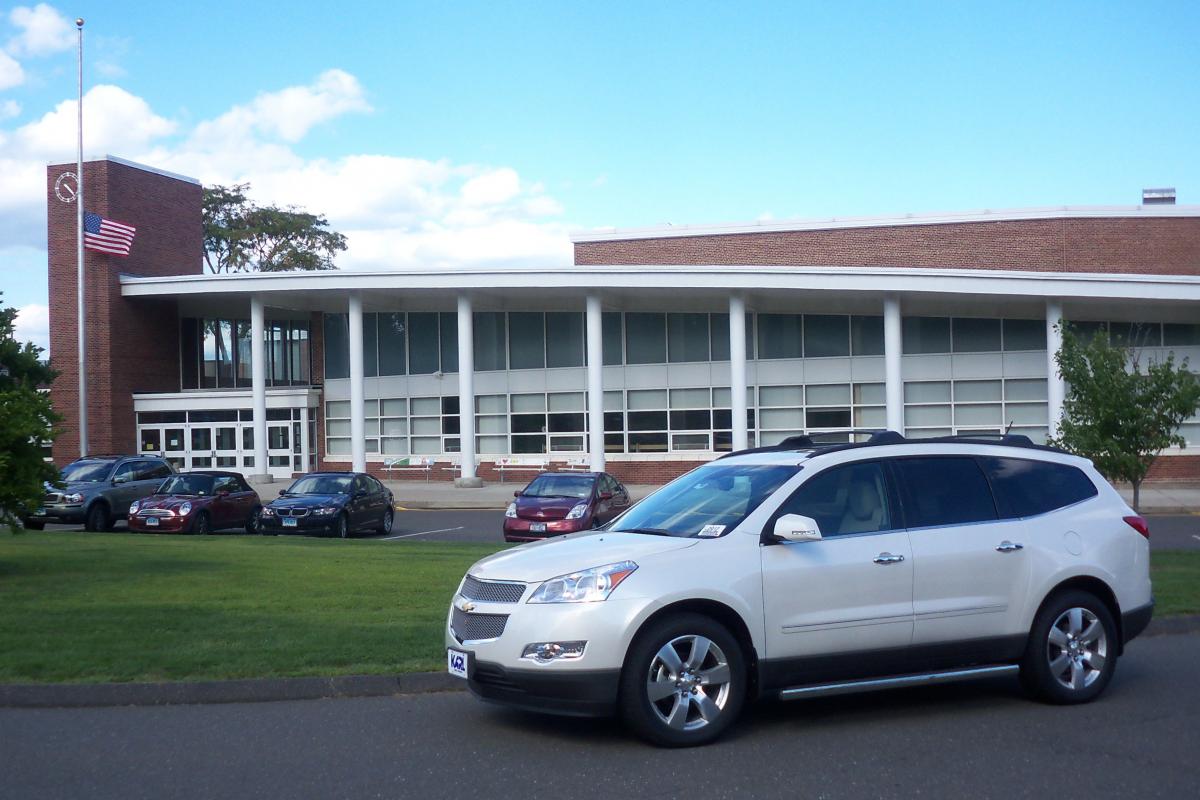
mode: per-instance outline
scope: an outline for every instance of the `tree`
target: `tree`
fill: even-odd
[[[17,341],[14,331],[17,309],[0,307],[0,477],[0,525],[6,525],[15,532],[20,528],[22,518],[42,503],[45,482],[59,480],[58,470],[43,459],[42,444],[57,435],[54,425],[60,420],[51,407],[49,394],[38,389],[49,385],[56,375],[41,359],[42,348]]]
[[[1133,506],[1136,511],[1140,502],[1140,487],[1155,457],[1166,447],[1186,444],[1178,432],[1181,423],[1200,409],[1200,380],[1189,370],[1186,357],[1176,366],[1173,353],[1143,365],[1138,349],[1111,345],[1101,333],[1084,342],[1067,327],[1063,327],[1063,344],[1055,357],[1059,373],[1070,387],[1065,400],[1059,435],[1051,443],[1092,460],[1098,470],[1108,479],[1129,482],[1133,487]]]
[[[251,185],[243,183],[230,186],[215,185],[205,189],[203,195],[204,260],[210,272],[219,273],[254,271],[325,270],[335,269],[333,257],[347,247],[345,236],[328,228],[328,221],[324,216],[311,214],[293,207],[257,206],[246,195]]]

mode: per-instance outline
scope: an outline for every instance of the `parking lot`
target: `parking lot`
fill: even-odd
[[[1132,644],[1105,696],[1098,703],[1058,708],[1027,701],[1013,679],[761,706],[752,710],[726,739],[706,748],[677,751],[657,750],[628,738],[615,722],[541,717],[492,708],[461,692],[378,698],[214,705],[53,710],[0,710],[0,751],[5,754],[4,796],[51,798],[351,797],[434,798],[482,794],[495,799],[565,794],[573,798],[778,797],[874,798],[881,797],[1189,797],[1199,784],[1200,685],[1190,677],[1200,654],[1200,634],[1143,638]]]
[[[497,510],[408,510],[397,512],[392,533],[385,537],[375,536],[365,538],[396,540],[410,539],[422,541],[502,542],[501,527],[504,512]],[[1200,515],[1148,515],[1151,529],[1151,550],[1200,550]],[[81,526],[65,526],[49,525],[46,530],[79,530]],[[124,522],[116,524],[115,530],[124,530]],[[236,535],[235,531],[221,535]]]

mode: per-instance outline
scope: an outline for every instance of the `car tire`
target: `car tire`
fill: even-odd
[[[385,536],[391,533],[394,521],[394,509],[388,508],[385,512],[381,525],[378,529],[378,533]]]
[[[23,525],[25,529],[39,531],[44,530],[45,523],[41,522],[29,521],[25,521]]]
[[[1115,669],[1119,646],[1118,629],[1108,608],[1099,598],[1085,591],[1071,590],[1052,596],[1039,611],[1034,620],[1020,670],[1021,682],[1032,695],[1045,702],[1057,704],[1073,704],[1089,702],[1101,694],[1109,683]]]
[[[706,744],[716,739],[737,719],[744,702],[747,682],[744,656],[737,640],[723,625],[701,614],[681,613],[656,620],[636,637],[628,652],[620,679],[618,710],[625,723],[640,737],[656,745],[667,747],[686,747]]]
[[[351,534],[348,521],[348,517],[344,512],[338,515],[334,534],[337,538],[346,539],[350,538]]]
[[[208,535],[213,533],[208,515],[204,511],[197,514],[192,525],[192,533],[196,535]]]
[[[106,504],[102,502],[96,502],[87,510],[85,521],[85,530],[92,532],[101,532],[110,530],[113,523]]]
[[[261,507],[255,506],[248,519],[245,528],[246,535],[265,535],[261,523]]]

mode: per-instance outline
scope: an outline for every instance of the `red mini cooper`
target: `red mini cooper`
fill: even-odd
[[[532,480],[524,489],[515,493],[515,500],[506,510],[503,529],[505,542],[533,541],[556,535],[598,527],[609,522],[630,507],[630,497],[624,486],[608,473],[543,473]]]
[[[239,473],[215,471],[196,471],[174,475],[164,481],[155,494],[132,504],[129,509],[128,526],[132,532],[186,532],[202,534],[229,528],[244,528],[247,533],[254,534],[259,532],[260,498]]]

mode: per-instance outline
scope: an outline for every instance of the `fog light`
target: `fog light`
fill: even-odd
[[[550,642],[532,643],[525,646],[522,658],[533,660],[539,663],[547,663],[562,659],[577,659],[582,656],[586,645],[586,641],[567,641],[565,642]]]

